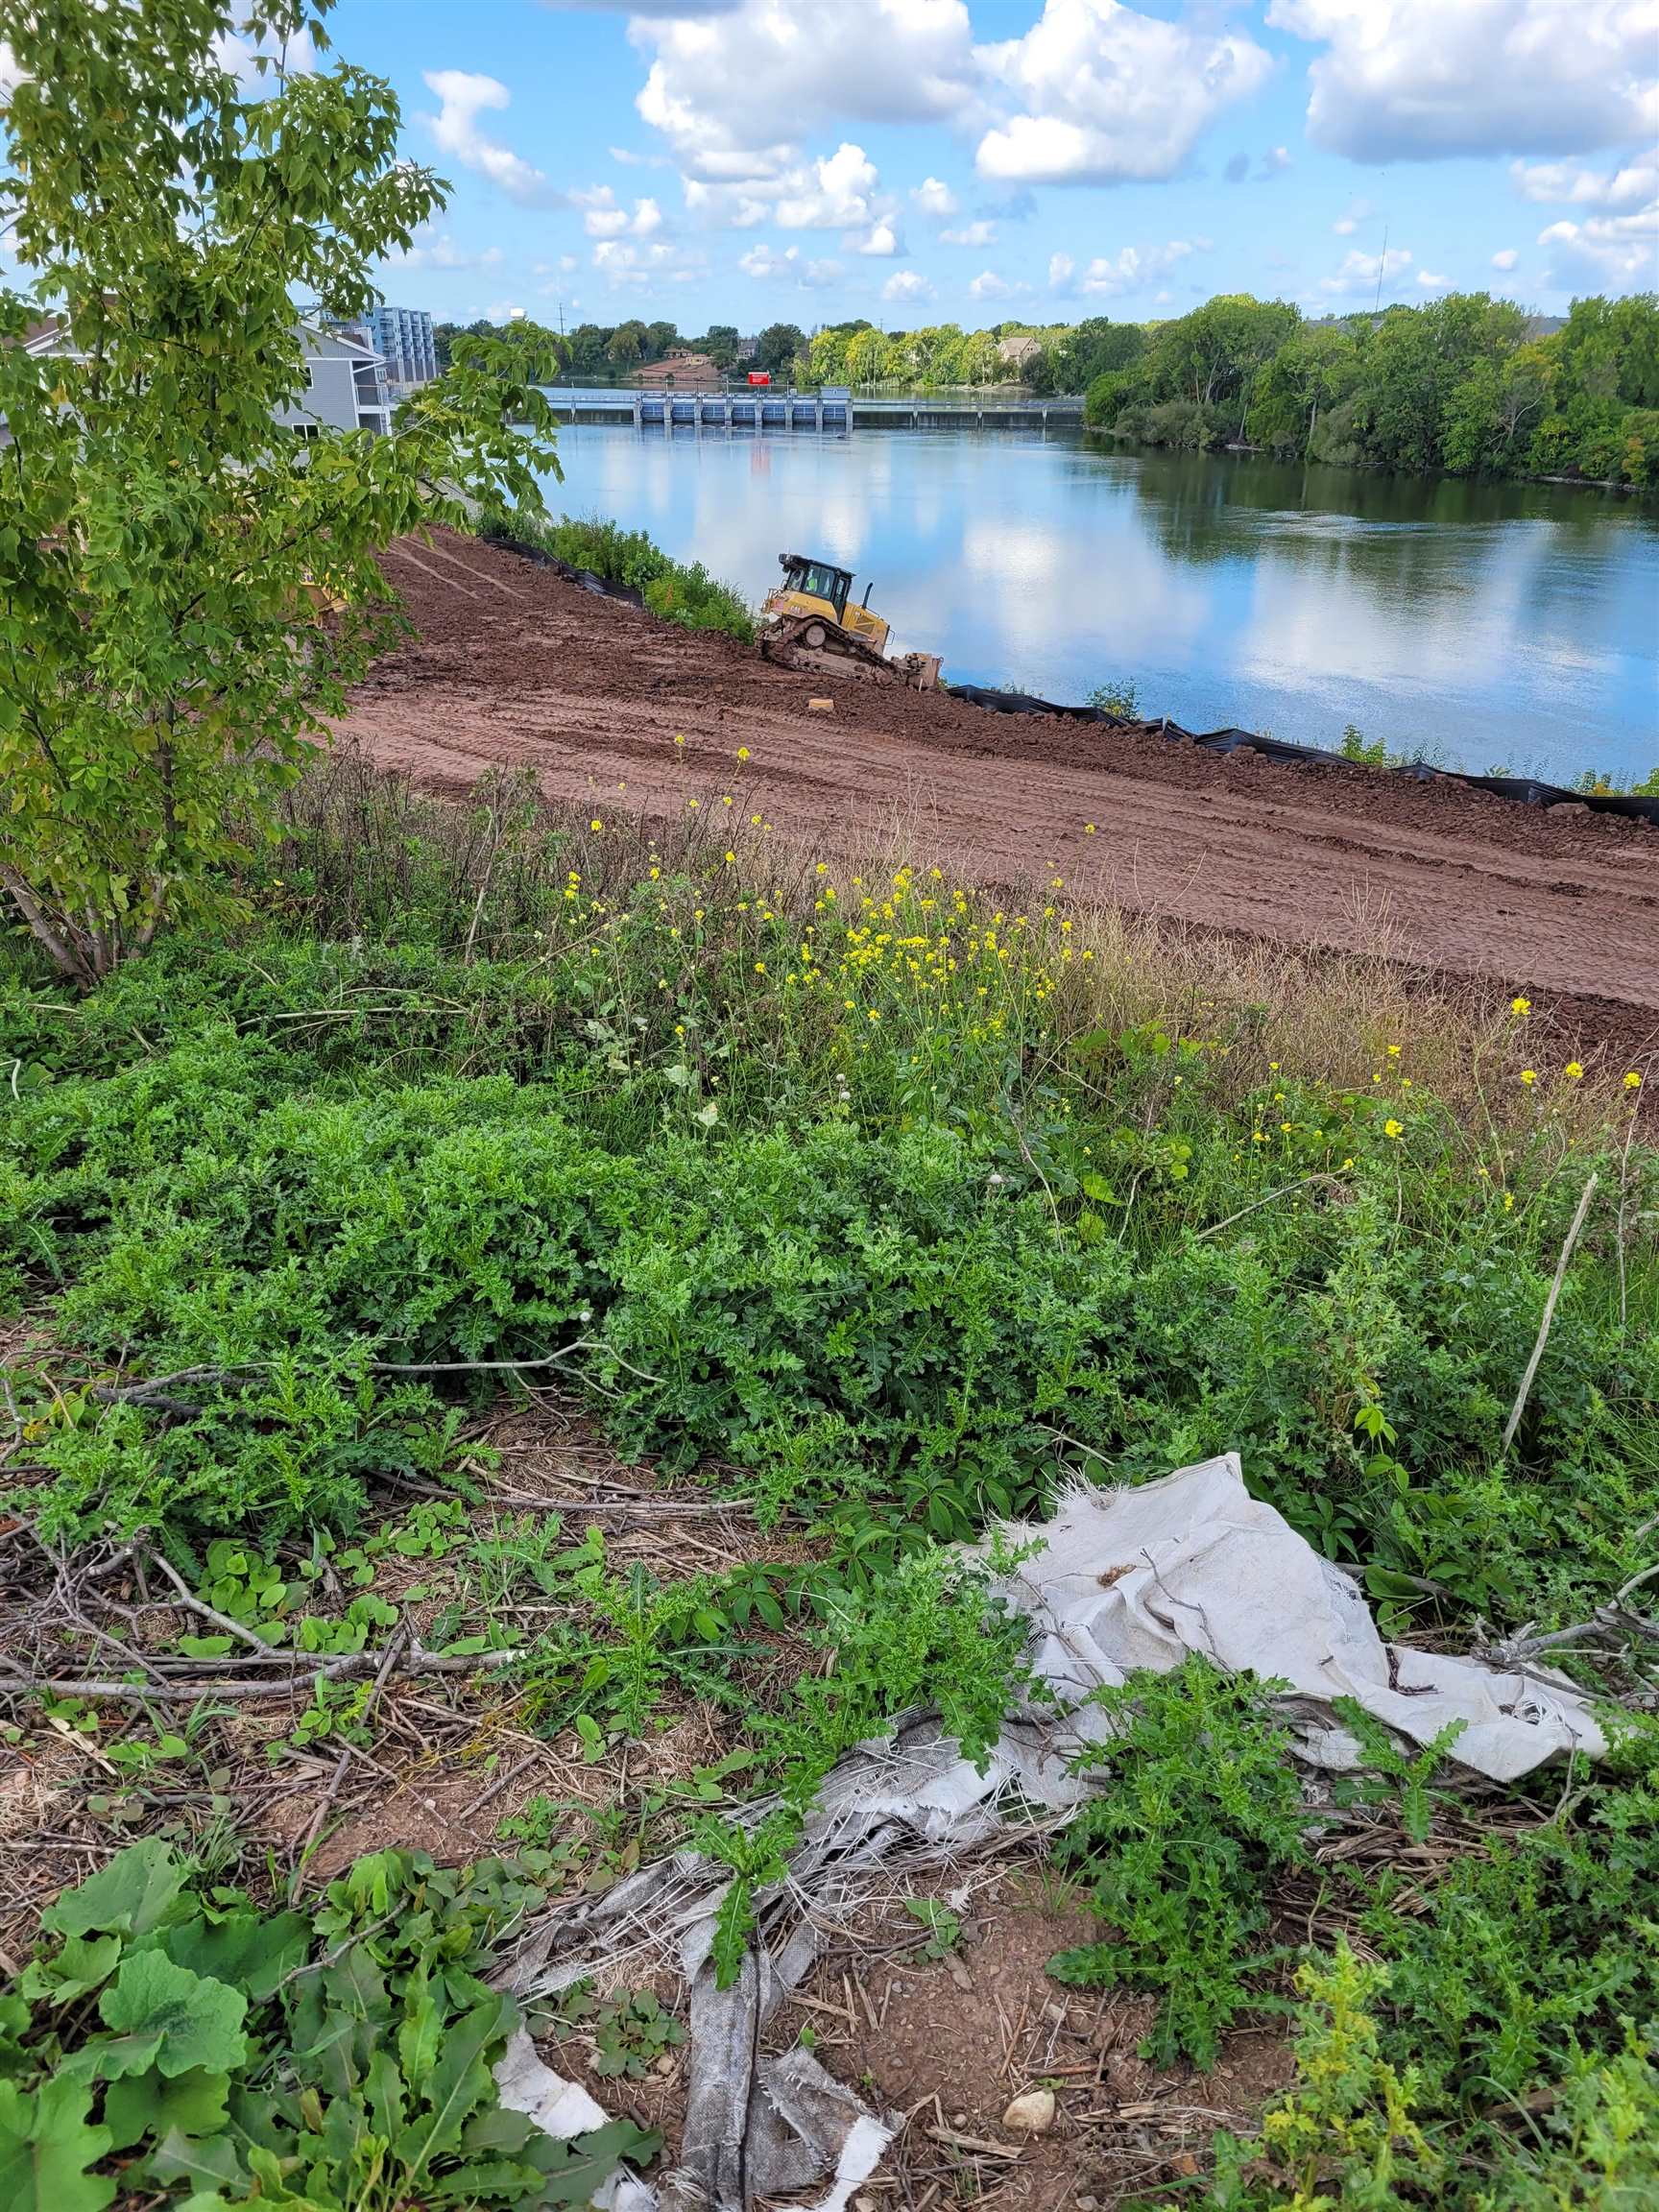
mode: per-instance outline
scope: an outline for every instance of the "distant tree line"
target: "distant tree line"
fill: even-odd
[[[1454,294],[1431,303],[1312,323],[1292,306],[1241,295],[1217,297],[1183,318],[1145,327],[1121,362],[1099,372],[1087,385],[1087,421],[1137,442],[1196,450],[1246,444],[1286,458],[1405,473],[1567,475],[1643,486],[1659,485],[1659,300],[1652,294],[1576,301],[1562,327],[1545,334],[1520,306],[1482,294]]]
[[[1406,473],[1558,475],[1659,486],[1659,297],[1577,300],[1562,327],[1548,331],[1516,303],[1475,293],[1341,318],[1310,321],[1293,304],[1220,295],[1185,316],[1145,325],[1094,317],[1072,325],[1033,325],[1011,321],[970,332],[954,325],[893,331],[856,318],[806,334],[795,324],[771,324],[743,363],[806,384],[974,386],[1016,381],[1040,394],[1085,394],[1087,421],[1127,440],[1200,451],[1245,445],[1289,459]],[[699,337],[683,336],[671,323],[632,320],[613,326],[584,323],[561,339],[566,372],[576,377],[620,376],[679,348],[708,354],[722,370],[737,367],[741,341],[735,325],[712,325]],[[441,364],[455,326],[437,326]]]
[[[721,371],[737,367],[743,341],[736,325],[712,325],[701,335],[682,334],[672,322],[633,319],[613,326],[585,322],[559,338],[565,374],[593,379],[622,376],[640,365],[658,362],[678,349],[708,355]],[[794,324],[773,324],[758,333],[746,364],[780,374],[789,373],[807,350],[807,338]],[[483,319],[465,325],[444,323],[434,325],[439,367],[447,367],[449,343],[464,329],[470,334],[492,334],[497,326]]]

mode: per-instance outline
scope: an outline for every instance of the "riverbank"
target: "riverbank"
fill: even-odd
[[[1142,735],[1036,718],[990,715],[950,697],[794,676],[728,637],[682,633],[487,544],[441,536],[429,548],[399,547],[387,559],[419,637],[376,667],[340,729],[376,760],[436,789],[467,789],[491,767],[527,770],[545,798],[668,822],[704,810],[760,816],[796,844],[846,854],[900,846],[909,858],[941,858],[984,884],[1042,886],[1058,876],[1070,896],[1276,957],[1286,950],[1386,959],[1498,1000],[1520,993],[1551,1007],[1579,1054],[1643,1052],[1659,1033],[1659,895],[1654,892],[1655,832],[1637,823],[1530,808],[1444,783],[1422,784],[1356,764],[1311,769],[1242,753],[1219,757]],[[831,696],[830,713],[808,711],[812,694]]]

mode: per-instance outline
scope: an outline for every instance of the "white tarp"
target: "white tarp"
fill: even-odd
[[[1030,1666],[1058,1702],[1012,1714],[982,1775],[929,1718],[913,1718],[842,1761],[824,1784],[785,1883],[757,1899],[760,1937],[733,1989],[718,1991],[708,1955],[724,1870],[689,1852],[640,1869],[593,1901],[557,1907],[530,1930],[505,1979],[522,1996],[565,1986],[623,1952],[675,1950],[691,1989],[690,2087],[680,2163],[658,2195],[632,2180],[617,2212],[748,2212],[756,2197],[834,2176],[821,2212],[842,2212],[852,2188],[871,2173],[893,2129],[831,2081],[805,2051],[759,2055],[760,2032],[812,1965],[821,1931],[855,1907],[878,1870],[886,1879],[969,1847],[998,1828],[1005,1797],[1057,1811],[1107,1781],[1070,1771],[1077,1751],[1110,1732],[1091,1694],[1142,1668],[1168,1671],[1198,1651],[1224,1668],[1289,1684],[1286,1710],[1310,1767],[1344,1769],[1359,1765],[1359,1746],[1333,1710],[1346,1696],[1409,1742],[1426,1743],[1455,1719],[1467,1723],[1448,1757],[1490,1779],[1510,1780],[1569,1750],[1599,1757],[1605,1743],[1585,1699],[1551,1670],[1511,1671],[1383,1643],[1356,1581],[1319,1557],[1275,1510],[1249,1498],[1237,1455],[1229,1454],[1133,1490],[1074,1489],[1044,1526],[1003,1530],[1008,1546],[1042,1545],[997,1586],[1000,1597],[1031,1623]],[[568,2119],[567,2084],[548,2074],[538,2105]],[[524,2053],[509,2051],[515,2098],[525,2095]]]
[[[1132,1490],[1075,1489],[1041,1527],[1004,1531],[1006,1541],[1041,1538],[1044,1549],[1008,1577],[1002,1595],[1034,1624],[1033,1669],[1070,1707],[1136,1669],[1170,1670],[1197,1650],[1226,1669],[1283,1680],[1313,1709],[1303,1736],[1310,1764],[1340,1769],[1357,1766],[1358,1746],[1330,1715],[1334,1699],[1347,1696],[1401,1736],[1425,1744],[1454,1720],[1465,1724],[1448,1756],[1493,1780],[1509,1781],[1567,1750],[1600,1756],[1605,1741],[1586,1702],[1564,1677],[1548,1671],[1500,1672],[1477,1661],[1383,1643],[1357,1581],[1315,1552],[1275,1510],[1247,1495],[1238,1455],[1229,1454]],[[1090,1736],[1104,1733],[1085,1713],[1079,1724]]]

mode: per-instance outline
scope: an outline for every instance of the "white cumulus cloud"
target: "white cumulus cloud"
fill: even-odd
[[[841,264],[831,258],[812,258],[803,255],[800,248],[792,246],[780,252],[761,241],[739,256],[738,267],[752,277],[761,281],[792,283],[805,289],[824,289],[839,281],[843,273]]]
[[[388,256],[386,267],[396,271],[464,271],[495,266],[504,259],[501,248],[493,246],[477,251],[462,248],[447,231],[435,231],[427,225],[417,229],[414,242],[408,251],[399,255]]]
[[[742,229],[772,223],[784,229],[841,229],[853,250],[878,253],[902,252],[893,196],[880,191],[878,170],[859,145],[844,141],[832,155],[788,164],[772,175],[730,182],[689,178],[685,180],[685,210],[707,227]]]
[[[1410,266],[1413,256],[1409,249],[1394,248],[1381,253],[1366,253],[1358,250],[1351,250],[1334,276],[1320,279],[1319,288],[1324,293],[1337,295],[1375,290],[1380,277],[1385,280],[1398,275]]]
[[[1495,152],[1571,153],[1645,139],[1659,121],[1659,43],[1648,0],[1269,0],[1267,23],[1325,48],[1310,65],[1309,134],[1316,144],[1357,160],[1427,159]]]
[[[1565,219],[1549,226],[1539,233],[1538,243],[1552,250],[1549,281],[1553,289],[1570,290],[1580,284],[1609,285],[1652,284],[1659,276],[1659,199],[1645,207],[1625,214],[1589,217],[1583,224]]]
[[[1093,257],[1079,273],[1070,255],[1055,252],[1048,263],[1048,283],[1053,291],[1094,297],[1116,297],[1142,290],[1163,278],[1191,254],[1212,251],[1213,241],[1202,236],[1191,239],[1175,239],[1151,247],[1125,246],[1116,255]]]
[[[852,250],[861,255],[873,257],[891,257],[904,252],[902,242],[892,224],[884,220],[876,223],[862,235],[855,234],[848,241]]]
[[[478,129],[480,113],[507,109],[512,98],[505,85],[490,76],[458,70],[424,71],[424,84],[442,104],[438,115],[426,119],[440,149],[465,166],[485,175],[512,199],[525,205],[556,204],[564,196],[554,191],[544,174]]]
[[[1510,248],[1498,251],[1491,256],[1491,266],[1496,270],[1503,272],[1512,272],[1519,263],[1520,255],[1518,250]]]
[[[1005,301],[1026,292],[1030,288],[1022,282],[1012,282],[994,271],[985,270],[968,285],[969,296],[977,302],[986,302]]]
[[[910,304],[931,300],[935,297],[933,285],[916,271],[906,270],[896,273],[882,287],[881,297],[884,301],[897,304]]]
[[[977,249],[996,244],[998,230],[995,222],[981,219],[958,228],[947,228],[940,232],[940,242],[947,245]]]
[[[1177,22],[1142,14],[1115,0],[1046,0],[1042,16],[1022,36],[975,49],[975,58],[1004,115],[980,138],[975,160],[983,176],[1020,182],[1093,182],[1169,177],[1182,165],[1205,126],[1230,106],[1261,88],[1273,66],[1267,52],[1245,36],[1199,14]]]
[[[887,123],[957,117],[973,89],[971,27],[965,0],[856,0],[856,4],[806,6],[792,0],[742,0],[721,12],[633,14],[628,36],[652,60],[636,107],[645,122],[662,133],[687,176],[724,182],[769,175],[790,162],[801,137],[845,116]]]
[[[1445,275],[1421,269],[1417,272],[1416,282],[1419,288],[1426,290],[1435,290],[1447,288],[1452,280]]]
[[[913,189],[911,197],[920,211],[926,216],[943,220],[950,217],[958,212],[960,204],[956,196],[948,185],[938,179],[928,176],[921,185]]]
[[[683,284],[696,280],[706,273],[702,260],[685,255],[675,244],[665,241],[636,242],[628,239],[601,239],[592,250],[593,268],[605,276],[613,289],[642,289],[666,283]]]
[[[658,201],[648,197],[636,199],[632,212],[619,204],[612,186],[600,185],[588,190],[574,192],[569,196],[573,204],[584,210],[584,229],[592,238],[647,237],[660,232],[663,227],[663,218]]]
[[[1511,164],[1509,175],[1526,199],[1540,204],[1589,205],[1618,209],[1644,204],[1659,193],[1659,161],[1647,158],[1629,162],[1604,174],[1567,163],[1529,163],[1518,159]]]

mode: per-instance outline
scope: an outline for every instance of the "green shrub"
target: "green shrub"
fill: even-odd
[[[476,900],[440,854],[410,862],[410,931],[463,944],[320,944],[274,930],[236,949],[179,942],[71,1006],[21,980],[0,1003],[0,1051],[19,1062],[18,1094],[0,1132],[0,1272],[15,1303],[51,1303],[60,1389],[23,1382],[33,1439],[28,1506],[62,1534],[158,1526],[184,1539],[353,1523],[377,1474],[431,1476],[454,1458],[454,1422],[498,1377],[432,1381],[374,1364],[545,1358],[580,1341],[566,1368],[626,1448],[740,1464],[764,1503],[817,1512],[876,1557],[1041,1506],[1060,1456],[1094,1454],[1124,1480],[1233,1447],[1256,1488],[1328,1553],[1364,1565],[1377,1596],[1512,1617],[1594,1600],[1645,1564],[1630,1540],[1659,1469],[1659,1305],[1649,1153],[1629,1153],[1623,1248],[1593,1232],[1580,1246],[1514,1450],[1498,1442],[1584,1171],[1549,1117],[1473,1161],[1455,1119],[1380,1059],[1376,1082],[1290,1084],[1246,1031],[1082,1030],[1059,1010],[1077,972],[1061,919],[1036,928],[902,873],[883,898],[813,875],[803,899],[755,897],[722,856],[637,883],[603,832],[524,855],[490,926],[529,957],[468,958]],[[336,843],[300,842],[279,892],[345,915],[375,910],[351,877],[306,888],[351,842],[349,816]],[[211,1368],[168,1404],[104,1403],[64,1384],[122,1363],[129,1378]]]
[[[517,536],[576,567],[591,571],[607,582],[640,592],[648,609],[661,618],[690,630],[715,630],[748,642],[755,635],[754,617],[738,591],[713,578],[701,563],[684,564],[672,560],[642,531],[628,531],[607,518],[564,517],[557,522],[521,518],[492,534]]]
[[[1195,1653],[1171,1673],[1133,1673],[1121,1687],[1095,1695],[1114,1735],[1085,1762],[1101,1785],[1065,1834],[1059,1853],[1087,1885],[1090,1909],[1114,1934],[1053,1959],[1048,1969],[1061,1982],[1092,1988],[1124,1984],[1159,1992],[1159,2011],[1142,2054],[1163,2068],[1184,2056],[1208,2069],[1233,2018],[1257,2003],[1251,1982],[1270,1960],[1259,1941],[1267,1928],[1267,1881],[1275,1871],[1303,1862],[1309,1821],[1286,1731],[1273,1720],[1265,1693],[1247,1676],[1227,1676]]]

